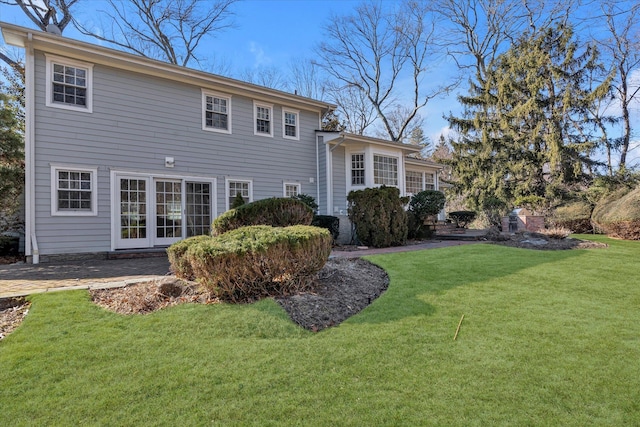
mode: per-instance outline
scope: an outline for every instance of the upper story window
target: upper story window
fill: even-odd
[[[411,171],[407,171],[406,174],[405,184],[406,188],[406,193],[413,195],[423,191],[423,176],[422,172]]]
[[[425,189],[428,190],[435,190],[435,183],[434,174],[430,173],[425,173]]]
[[[260,135],[273,137],[273,124],[272,120],[273,116],[273,106],[266,104],[262,104],[254,102],[254,132],[256,135]]]
[[[47,55],[46,68],[47,81],[46,106],[69,109],[86,112],[92,112],[92,76],[93,66],[94,65],[55,56]]]
[[[351,154],[351,185],[365,185],[365,175],[364,154],[361,153],[357,154]]]
[[[292,197],[300,195],[301,191],[301,185],[298,183],[284,183],[284,196],[287,197]]]
[[[283,110],[283,137],[288,139],[292,139],[299,140],[299,124],[298,126],[299,118],[299,114],[297,111],[289,110]]]
[[[398,158],[379,155],[373,155],[374,169],[374,184],[378,185],[397,186],[398,184]]]
[[[51,215],[85,216],[97,215],[96,179],[97,169],[71,168],[53,166],[51,171],[52,183],[52,189],[51,200],[52,204]]]
[[[203,92],[203,129],[208,130],[226,133],[231,133],[231,97],[225,95]]]

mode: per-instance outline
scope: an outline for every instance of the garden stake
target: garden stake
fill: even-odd
[[[464,318],[464,314],[463,314],[459,322],[454,336],[453,339],[455,341],[458,335],[462,322]]]

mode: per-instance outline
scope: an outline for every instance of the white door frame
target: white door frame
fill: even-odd
[[[217,215],[217,196],[216,179],[211,177],[156,174],[121,171],[111,171],[111,250],[140,248],[141,249],[157,246],[166,246],[187,236],[186,182],[211,184],[210,203],[210,216],[211,222]],[[120,178],[142,180],[146,182],[146,201],[147,205],[146,214],[146,239],[121,239],[120,210]],[[156,189],[155,184],[157,180],[176,181],[181,181],[181,201],[182,229],[181,238],[157,238],[156,209]]]

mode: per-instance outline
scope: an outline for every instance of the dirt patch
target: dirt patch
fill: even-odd
[[[366,307],[387,289],[389,282],[388,276],[384,270],[365,260],[357,259],[336,258],[328,260],[327,264],[317,275],[305,292],[276,299],[294,322],[306,329],[316,331],[337,325]],[[109,310],[123,314],[143,314],[170,306],[188,302],[209,304],[219,302],[216,298],[212,298],[195,283],[185,282],[172,278],[167,278],[159,283],[153,282],[137,284],[124,287],[90,291],[92,298],[95,303]]]
[[[7,298],[5,299],[0,299],[0,340],[1,340],[18,327],[28,313],[31,304],[23,298]]]

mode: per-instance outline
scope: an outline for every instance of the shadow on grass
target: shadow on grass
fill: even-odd
[[[354,324],[390,322],[413,316],[432,316],[437,308],[422,300],[420,295],[437,294],[458,287],[511,275],[525,269],[540,267],[547,263],[560,262],[580,256],[586,252],[577,250],[551,251],[539,251],[484,244],[444,248],[366,257],[365,258],[386,270],[390,278],[390,285],[388,290],[370,306],[348,321]]]

